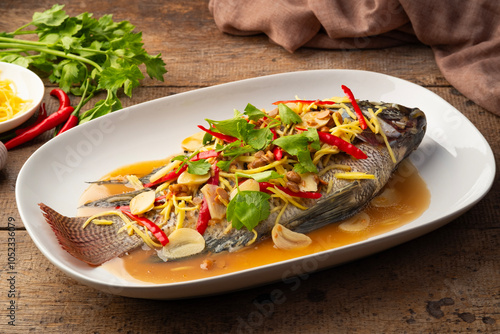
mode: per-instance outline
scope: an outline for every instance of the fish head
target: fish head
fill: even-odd
[[[401,162],[413,151],[419,146],[425,134],[427,122],[425,115],[419,108],[409,108],[398,104],[380,103],[361,101],[359,104],[360,108],[367,119],[371,119],[373,117],[369,111],[376,112],[381,109],[381,111],[376,116],[381,130],[386,137],[394,153],[397,163]],[[381,134],[374,134],[369,128],[358,136],[359,139],[372,145],[385,145],[385,142]]]

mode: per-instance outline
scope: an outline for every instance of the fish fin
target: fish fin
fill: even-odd
[[[103,263],[137,247],[143,243],[142,239],[135,235],[129,236],[125,231],[118,234],[118,230],[123,226],[123,221],[117,216],[108,216],[102,217],[114,221],[113,225],[107,225],[103,226],[90,223],[85,228],[81,228],[87,219],[86,217],[67,217],[60,214],[51,208],[41,202],[39,205],[48,224],[50,225],[63,249],[65,250],[76,258],[93,266],[97,266]]]
[[[361,185],[358,181],[354,181],[347,186],[337,191],[331,196],[327,200],[323,205],[317,205],[318,208],[326,207],[330,209],[320,212],[313,210],[289,223],[286,227],[300,233],[307,233],[332,223],[334,223],[347,218],[362,210],[364,208],[356,206],[356,197],[360,190]],[[353,207],[359,207],[354,211]]]

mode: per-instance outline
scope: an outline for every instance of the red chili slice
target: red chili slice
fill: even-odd
[[[346,95],[347,95],[358,117],[359,122],[360,126],[363,130],[367,129],[367,125],[365,121],[364,117],[351,90],[343,84],[341,87]]]
[[[160,227],[150,220],[144,217],[141,217],[134,215],[130,212],[124,207],[119,207],[120,211],[122,211],[125,215],[131,219],[135,220],[137,222],[141,225],[147,228],[156,238],[164,247],[167,243],[168,245],[169,240],[167,236],[164,232]]]

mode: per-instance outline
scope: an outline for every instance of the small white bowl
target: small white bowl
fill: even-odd
[[[23,112],[18,114],[10,120],[0,122],[0,133],[10,130],[20,125],[29,119],[39,107],[43,99],[45,87],[40,77],[33,72],[21,66],[9,63],[0,62],[0,80],[10,79],[14,82],[16,87],[18,96],[25,100],[32,100],[30,108]]]

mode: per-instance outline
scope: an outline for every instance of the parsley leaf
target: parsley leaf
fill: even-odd
[[[191,174],[199,175],[203,175],[207,174],[211,167],[211,164],[205,159],[199,159],[201,160],[193,161],[188,161],[187,163],[188,167],[187,171]]]
[[[257,191],[240,191],[230,202],[227,209],[227,220],[231,222],[233,227],[239,230],[243,227],[245,227],[250,231],[254,229],[259,223],[267,218],[270,214],[269,194]]]
[[[283,124],[289,125],[295,123],[301,123],[302,121],[301,117],[291,109],[289,107],[282,103],[280,103],[278,107],[280,118]]]
[[[242,141],[238,140],[236,141],[223,146],[217,146],[216,149],[217,152],[223,152],[223,156],[228,157],[236,157],[243,154],[247,153],[251,153],[255,151],[250,145],[245,145]]]
[[[248,124],[246,120],[238,116],[231,119],[219,121],[212,120],[206,119],[207,122],[218,131],[223,134],[238,138],[239,139],[243,139],[240,132],[248,131],[254,125]]]
[[[245,115],[251,120],[258,120],[264,117],[267,117],[267,114],[262,111],[256,107],[249,103],[248,103],[244,110],[245,110],[244,115]]]
[[[187,170],[188,173],[196,175],[203,175],[207,174],[211,167],[211,164],[205,159],[200,159],[196,161],[190,161],[190,159],[194,157],[198,152],[194,152],[191,156],[180,155],[175,157],[170,160],[173,161],[181,161],[182,163],[178,166],[177,171],[179,171],[186,163],[188,167]]]
[[[247,132],[244,137],[245,138],[245,142],[249,143],[250,146],[256,150],[260,150],[268,146],[272,142],[273,138],[273,134],[269,128],[265,127],[260,129],[252,129]]]
[[[143,47],[141,32],[134,32],[135,26],[127,21],[114,22],[111,15],[105,15],[98,19],[93,18],[91,13],[86,12],[74,17],[68,16],[61,5],[56,5],[43,12],[34,12],[31,22],[22,26],[13,32],[0,32],[0,61],[10,62],[26,67],[31,67],[47,75],[50,81],[66,91],[82,98],[75,108],[75,112],[79,114],[80,124],[122,108],[118,93],[122,88],[125,95],[131,97],[133,89],[139,85],[144,76],[138,67],[144,63],[148,77],[163,81],[163,75],[167,72],[160,54],[155,56],[149,55]],[[107,93],[106,98],[97,102],[86,111],[82,113],[84,106],[97,94],[103,91]],[[21,40],[15,37],[31,34],[38,36],[38,41],[29,38]],[[35,26],[35,30],[27,30],[31,26]]]

